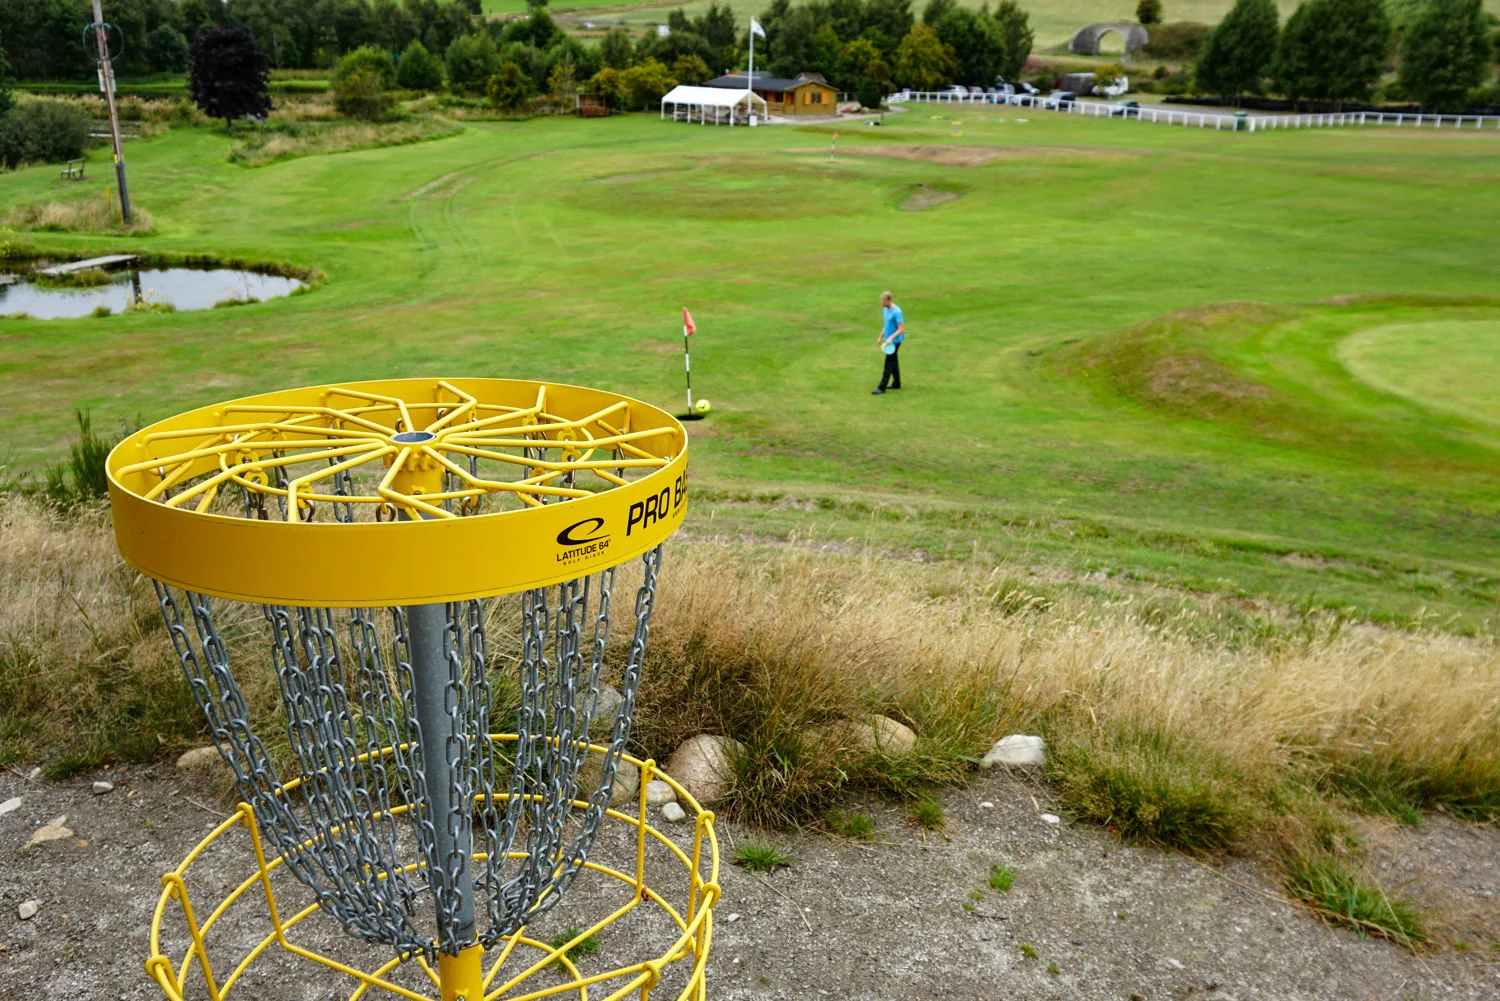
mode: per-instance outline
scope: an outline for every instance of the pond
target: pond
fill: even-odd
[[[286,296],[305,285],[302,280],[236,269],[175,267],[130,269],[106,272],[107,283],[84,287],[40,285],[28,275],[0,276],[0,316],[24,313],[38,319],[87,317],[103,305],[118,314],[133,302],[143,299],[149,303],[166,303],[181,311],[209,309],[224,301],[256,301]]]

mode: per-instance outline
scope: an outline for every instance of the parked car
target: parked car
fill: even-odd
[[[985,92],[983,87],[972,86],[968,88],[970,95],[983,96]]]
[[[1140,103],[1135,100],[1117,100],[1112,103],[1109,113],[1110,117],[1120,116],[1129,118],[1134,111],[1135,117],[1139,117]]]
[[[949,86],[939,93],[945,94],[968,95],[968,89],[961,85],[954,84]]]
[[[1037,96],[1040,92],[1036,87],[1029,83],[1024,82],[1020,82],[1016,84],[1019,93],[1031,96]]]
[[[1042,100],[1042,108],[1050,110],[1061,110],[1064,104],[1071,104],[1077,101],[1077,95],[1074,91],[1054,90]]]

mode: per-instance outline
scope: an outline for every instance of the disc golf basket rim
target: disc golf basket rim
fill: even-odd
[[[653,759],[642,760],[626,754],[621,759],[639,768],[640,782],[632,815],[610,808],[606,818],[637,829],[634,875],[595,861],[585,861],[584,868],[633,888],[633,899],[558,947],[526,936],[526,925],[514,932],[484,976],[484,1001],[532,1001],[546,997],[575,997],[580,1001],[616,1001],[632,994],[648,998],[666,968],[692,957],[692,971],[677,1000],[706,999],[706,964],[712,937],[712,911],[720,896],[719,874],[720,858],[712,811],[705,810],[681,784],[659,769]],[[146,971],[170,1001],[189,1001],[189,980],[195,963],[210,1001],[224,1001],[253,964],[273,946],[358,981],[348,998],[357,1001],[374,989],[411,1001],[430,1001],[430,997],[384,979],[391,970],[414,958],[436,989],[440,986],[438,971],[420,957],[397,956],[366,972],[292,942],[287,932],[323,913],[315,901],[288,918],[281,911],[272,877],[285,860],[266,854],[252,808],[242,802],[235,812],[201,840],[171,872],[165,873],[151,923]],[[584,977],[566,953],[581,941],[604,930],[649,899],[679,928],[678,938],[658,956]],[[187,886],[190,869],[227,833],[243,826],[255,847],[256,868],[206,914],[193,904]],[[272,930],[251,947],[222,980],[209,957],[210,936],[234,906],[249,898],[258,883]],[[695,825],[690,852],[648,822],[647,787],[652,780],[667,783]],[[665,847],[690,873],[683,906],[674,906],[663,892],[648,884],[645,873],[648,838]],[[175,902],[189,940],[180,960],[175,962],[162,947],[164,924]],[[519,947],[539,951],[537,960],[499,986],[493,985]],[[560,966],[570,981],[511,995],[538,973]],[[604,996],[589,989],[628,977]],[[607,754],[605,745],[589,744],[590,754]],[[514,740],[513,734],[491,734],[493,742]]]

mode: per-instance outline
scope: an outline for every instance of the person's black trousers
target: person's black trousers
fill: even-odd
[[[901,389],[901,378],[898,358],[900,345],[896,344],[892,353],[885,355],[883,373],[879,386],[882,391],[888,388]]]

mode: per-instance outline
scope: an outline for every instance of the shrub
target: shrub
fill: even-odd
[[[81,157],[89,139],[90,117],[79,107],[70,103],[48,100],[34,100],[19,104],[0,118],[0,166],[12,168],[24,163],[55,162]]]
[[[860,82],[857,93],[858,99],[862,107],[873,110],[877,109],[881,106],[883,99],[880,85],[876,80],[866,79]]]
[[[499,109],[514,112],[524,108],[529,97],[530,81],[519,65],[512,61],[506,61],[501,63],[486,85],[486,94],[492,104]]]
[[[441,88],[443,81],[443,61],[432,53],[419,41],[414,39],[403,52],[397,65],[397,83],[402,89],[418,91],[433,91]]]
[[[1139,0],[1136,9],[1137,20],[1141,25],[1148,26],[1160,24],[1163,14],[1163,7],[1162,0]]]
[[[361,72],[369,73],[375,76],[383,89],[394,89],[397,85],[397,68],[390,54],[379,48],[366,45],[351,51],[340,60],[330,77],[330,81],[335,88],[344,77]]]
[[[102,499],[108,492],[108,480],[104,463],[114,443],[94,433],[90,413],[81,409],[74,409],[79,439],[71,446],[68,465],[51,467],[46,474],[46,495],[48,500],[58,507],[67,508],[80,503]]]
[[[1196,59],[1202,50],[1205,41],[1214,29],[1210,25],[1194,22],[1176,22],[1167,24],[1156,24],[1149,33],[1149,40],[1142,50],[1145,55],[1159,60],[1190,61]]]
[[[367,121],[375,121],[385,116],[391,107],[392,98],[386,94],[381,76],[369,68],[360,67],[339,74],[333,86],[333,103],[338,112],[347,117]]]

